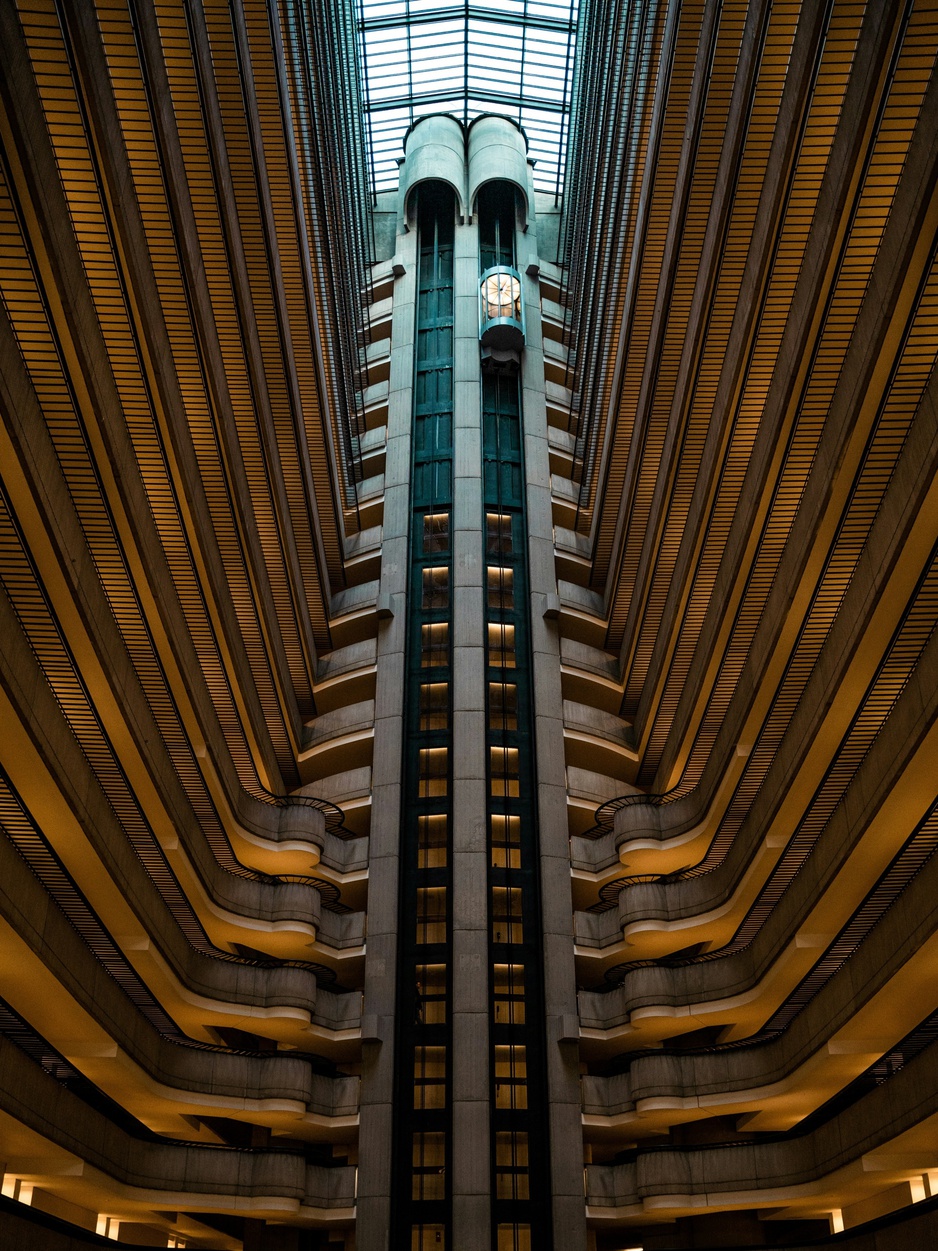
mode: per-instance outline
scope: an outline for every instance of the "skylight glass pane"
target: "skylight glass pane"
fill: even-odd
[[[405,132],[416,118],[439,112],[451,113],[465,123],[482,113],[499,113],[521,124],[527,136],[530,156],[535,161],[534,182],[537,189],[560,193],[562,185],[578,0],[494,0],[485,4],[449,4],[434,0],[360,0],[361,49],[364,73],[366,110],[375,191],[396,188]]]

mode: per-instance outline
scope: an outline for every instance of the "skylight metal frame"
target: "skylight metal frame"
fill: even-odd
[[[359,30],[372,187],[375,193],[396,188],[405,133],[417,119],[431,113],[449,113],[465,124],[483,113],[499,113],[517,122],[527,135],[536,189],[553,193],[558,201],[562,190],[571,93],[578,0],[491,0],[492,7],[467,2],[447,4],[434,0],[359,0]]]

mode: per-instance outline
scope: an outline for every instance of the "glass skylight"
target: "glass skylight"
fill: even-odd
[[[530,157],[535,160],[534,181],[536,188],[558,194],[562,188],[578,0],[492,0],[486,4],[442,4],[437,0],[359,0],[366,115],[374,190],[390,190],[398,185],[398,160],[403,154],[403,137],[414,120],[431,113],[450,113],[466,123],[484,112],[509,116],[523,127],[528,139]]]

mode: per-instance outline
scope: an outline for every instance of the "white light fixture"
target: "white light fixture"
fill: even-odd
[[[518,270],[500,264],[485,271],[480,279],[480,340],[485,347],[499,351],[519,353],[524,344],[524,323],[521,281]]]

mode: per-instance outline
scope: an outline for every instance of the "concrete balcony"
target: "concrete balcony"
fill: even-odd
[[[305,784],[311,783],[314,779],[364,766],[371,762],[374,727],[374,699],[370,699],[354,704],[341,706],[324,713],[308,726],[298,763]]]

